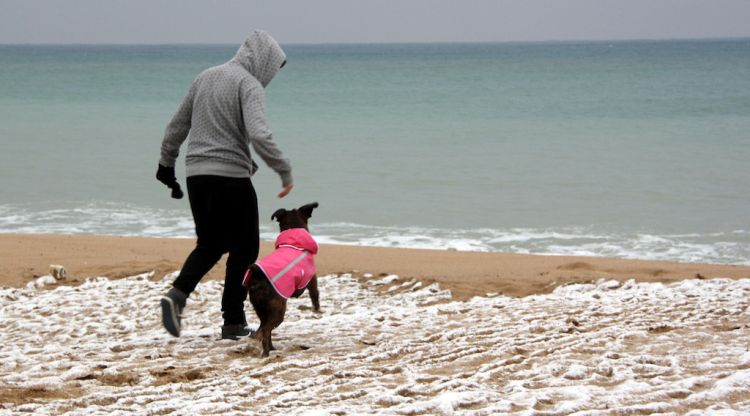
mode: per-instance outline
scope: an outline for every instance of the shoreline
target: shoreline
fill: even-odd
[[[518,297],[550,292],[560,285],[594,281],[602,278],[624,281],[632,278],[640,282],[661,282],[666,283],[693,278],[750,278],[750,266],[621,259],[612,258],[476,252],[424,249],[372,247],[322,244],[316,260],[319,275],[351,273],[364,280],[364,274],[370,274],[375,278],[392,273],[403,279],[414,279],[427,283],[438,282],[443,288],[451,290],[455,299],[463,300],[492,293]],[[196,242],[191,238],[127,237],[91,235],[35,234],[0,234],[0,251],[4,254],[0,265],[0,287],[22,287],[37,277],[49,274],[49,265],[62,264],[69,274],[65,284],[77,284],[89,277],[104,276],[115,279],[155,271],[153,279],[161,279],[165,274],[178,270]],[[204,279],[223,279],[225,256]],[[261,241],[260,257],[272,251],[272,241]]]

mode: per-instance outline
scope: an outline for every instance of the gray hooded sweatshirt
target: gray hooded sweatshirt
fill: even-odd
[[[251,177],[258,167],[251,155],[250,146],[280,177],[284,186],[292,183],[291,166],[274,143],[271,132],[266,121],[264,88],[268,85],[279,70],[286,57],[278,43],[265,31],[255,30],[248,37],[232,59],[224,64],[206,69],[197,76],[177,112],[167,127],[161,147],[160,164],[169,167],[174,166],[182,143],[189,137],[186,159],[186,173],[187,177],[199,175],[215,175],[229,177]]]

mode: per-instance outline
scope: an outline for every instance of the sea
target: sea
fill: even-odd
[[[750,265],[750,39],[705,40],[443,44],[283,45],[289,60],[267,89],[267,114],[277,144],[292,162],[296,188],[287,198],[277,199],[281,180],[258,159],[261,169],[252,179],[258,192],[262,239],[274,240],[277,230],[270,217],[273,211],[319,201],[310,223],[311,231],[320,243],[493,252],[597,256]],[[0,45],[0,233],[78,234],[189,238],[195,236],[187,199],[176,200],[154,179],[164,130],[198,72],[232,58],[238,45]],[[185,186],[183,145],[177,168],[178,180]]]

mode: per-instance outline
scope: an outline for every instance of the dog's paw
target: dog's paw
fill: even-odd
[[[321,308],[317,308],[317,309],[306,305],[302,305],[298,307],[300,311],[309,311],[315,314],[316,315],[321,315],[323,314],[323,310]]]

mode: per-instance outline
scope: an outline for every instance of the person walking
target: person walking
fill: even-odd
[[[224,64],[206,69],[196,77],[178,110],[166,128],[156,178],[172,189],[172,198],[182,198],[182,192],[176,179],[174,167],[182,143],[188,138],[186,161],[187,190],[197,238],[196,246],[189,255],[172,287],[161,299],[162,324],[175,337],[180,336],[182,315],[187,299],[207,272],[228,252],[225,281],[221,304],[224,323],[221,328],[221,339],[237,339],[250,335],[243,307],[248,291],[242,284],[243,273],[257,259],[259,248],[259,226],[257,197],[251,179],[258,167],[251,155],[250,147],[281,177],[282,187],[279,198],[286,196],[293,188],[291,165],[276,145],[266,120],[265,107],[265,89],[277,73],[286,63],[286,56],[279,44],[266,32],[256,29],[248,36],[233,58]]]

